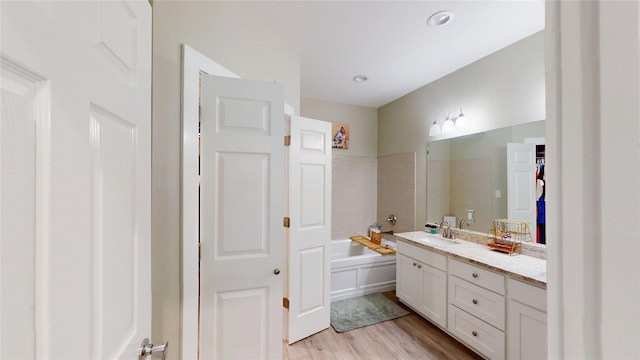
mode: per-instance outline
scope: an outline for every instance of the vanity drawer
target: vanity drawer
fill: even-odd
[[[546,294],[546,290],[509,278],[508,277],[507,282],[509,298],[544,312],[547,312]]]
[[[478,318],[485,321],[501,330],[505,329],[505,297],[473,284],[454,276],[449,276],[448,297],[450,303]]]
[[[420,247],[409,244],[403,241],[398,241],[397,248],[397,252],[407,256],[431,266],[443,271],[447,271],[447,261],[445,255],[440,254],[424,249]]]
[[[489,325],[451,304],[449,304],[448,319],[448,328],[449,332],[468,345],[490,359],[499,360],[505,359],[505,333]]]
[[[504,275],[492,272],[483,268],[467,263],[450,258],[449,265],[449,274],[454,275],[469,282],[503,295],[505,294],[505,279]]]

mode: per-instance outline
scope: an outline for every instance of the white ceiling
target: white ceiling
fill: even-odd
[[[544,29],[544,0],[508,0],[496,1],[476,0],[472,1],[312,1],[256,2],[256,9],[264,14],[301,53],[301,97],[377,108],[515,42]],[[438,29],[426,25],[427,17],[440,10],[452,11],[455,18],[448,24]],[[356,83],[351,79],[358,74],[364,74],[370,79],[363,83]]]

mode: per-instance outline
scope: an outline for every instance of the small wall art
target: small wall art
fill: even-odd
[[[349,124],[333,122],[332,125],[332,135],[333,133],[332,146],[333,148],[342,149],[349,149]]]

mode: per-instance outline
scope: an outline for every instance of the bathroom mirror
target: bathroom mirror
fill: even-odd
[[[489,232],[492,218],[508,218],[507,161],[507,143],[519,143],[533,141],[543,141],[545,134],[545,124],[544,120],[496,129],[476,134],[434,141],[427,144],[426,180],[427,184],[427,218],[429,222],[438,222],[445,216],[457,216],[457,228],[461,219],[467,219],[467,209],[474,210],[475,222],[462,227],[481,232]],[[533,242],[537,241],[535,227],[532,231]]]

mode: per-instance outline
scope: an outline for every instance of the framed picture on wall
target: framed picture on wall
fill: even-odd
[[[348,149],[349,145],[349,124],[344,123],[332,122],[332,135],[333,133],[332,146],[333,148],[342,149]]]

